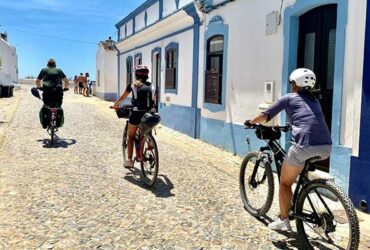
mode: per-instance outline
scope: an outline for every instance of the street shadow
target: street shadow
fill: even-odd
[[[41,139],[36,141],[41,142],[42,142],[44,148],[67,148],[72,145],[76,144],[78,142],[74,139],[62,139],[56,136],[55,140],[53,145],[51,145],[50,139]]]
[[[124,176],[124,179],[135,185],[152,192],[156,197],[163,198],[168,198],[172,196],[176,195],[170,192],[174,187],[174,186],[170,179],[165,175],[159,174],[154,185],[152,187],[148,187],[144,182],[142,178],[142,174],[140,169],[136,168],[130,168],[128,173]]]

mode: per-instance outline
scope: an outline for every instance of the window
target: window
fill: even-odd
[[[132,76],[133,62],[131,61],[133,61],[131,56],[129,56],[126,60],[126,86],[131,85],[133,81]]]
[[[215,104],[222,104],[222,90],[223,68],[224,44],[224,37],[221,35],[216,35],[207,40],[207,53],[206,68],[205,91],[205,102]]]
[[[177,89],[177,82],[178,76],[177,78],[178,66],[178,44],[176,43],[172,43],[166,47],[166,62],[165,83],[165,90],[171,90],[166,92],[176,91]]]

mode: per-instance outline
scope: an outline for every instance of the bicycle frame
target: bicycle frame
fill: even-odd
[[[260,148],[260,154],[255,164],[249,183],[251,186],[256,187],[258,183],[256,181],[256,176],[259,164],[262,162],[270,164],[275,161],[276,168],[279,182],[280,182],[280,178],[282,165],[286,152],[276,140],[269,140],[266,146]],[[293,195],[292,200],[292,204],[293,217],[301,220],[320,225],[321,221],[315,208],[309,196],[307,196],[309,202],[311,206],[314,211],[314,214],[296,214],[294,205],[297,203],[298,196],[303,186],[310,182],[310,181],[305,174],[309,169],[310,166],[308,161],[307,161],[303,170],[300,175],[295,189]],[[330,209],[324,201],[320,194],[315,190],[315,192],[324,205],[330,216],[334,216],[333,215]],[[265,173],[260,182],[262,183],[267,177]]]

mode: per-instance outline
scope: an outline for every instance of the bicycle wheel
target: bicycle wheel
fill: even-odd
[[[259,217],[265,215],[269,210],[271,206],[273,201],[274,191],[274,185],[273,174],[270,165],[264,166],[264,164],[256,164],[259,152],[252,152],[247,155],[244,159],[241,166],[240,172],[240,176],[239,180],[241,197],[245,208],[252,216]],[[256,173],[254,180],[252,180],[252,173],[255,167],[257,168]]]
[[[141,168],[143,176],[144,181],[147,186],[151,186],[155,183],[158,173],[159,165],[159,161],[158,150],[156,142],[153,136],[149,135],[145,135],[143,139],[141,145],[141,151],[140,149],[142,159],[141,162]]]
[[[126,125],[123,132],[122,142],[123,164],[124,164],[127,159],[128,153],[127,139],[128,133],[128,128],[127,123]]]
[[[295,212],[296,214],[296,220],[297,230],[304,247],[308,249],[358,249],[359,245],[360,233],[359,224],[356,212],[352,203],[348,196],[335,184],[330,181],[321,179],[312,181],[301,190],[297,200]]]

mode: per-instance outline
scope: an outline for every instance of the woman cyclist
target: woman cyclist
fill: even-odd
[[[291,206],[292,193],[291,186],[304,168],[305,161],[313,157],[319,157],[326,160],[330,155],[332,147],[332,142],[330,132],[327,125],[319,102],[311,92],[315,85],[316,81],[315,73],[308,69],[300,68],[293,71],[289,79],[291,86],[292,93],[285,95],[265,111],[246,124],[262,123],[271,119],[283,110],[287,113],[288,120],[291,125],[292,129],[293,142],[282,165],[279,194],[280,212],[280,216],[274,222],[270,223],[268,227],[274,230],[291,231],[291,227],[288,219]]]
[[[155,91],[153,85],[147,81],[148,77],[149,71],[147,67],[143,65],[138,65],[135,70],[135,75],[136,81],[132,84],[128,85],[125,91],[119,99],[115,102],[113,107],[118,108],[119,106],[126,98],[131,92],[133,93],[132,100],[133,107],[133,111],[129,119],[128,132],[128,159],[124,162],[124,167],[129,168],[133,167],[133,159],[132,161],[134,139],[136,131],[141,120],[145,113],[153,109],[154,107],[154,93]]]

